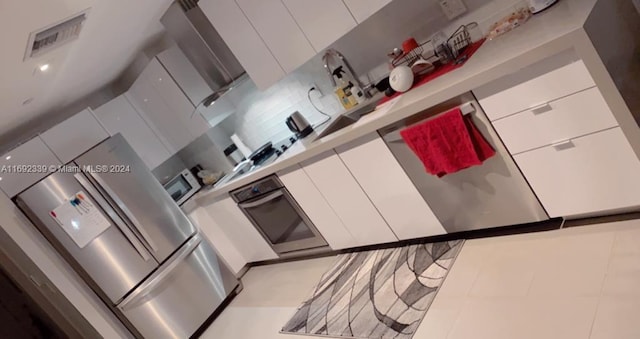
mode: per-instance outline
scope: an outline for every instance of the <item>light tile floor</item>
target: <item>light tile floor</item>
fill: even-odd
[[[626,221],[571,228],[555,231],[467,241],[419,329],[413,339],[472,339],[580,338],[607,339],[640,338],[640,220]],[[310,337],[279,334],[279,330],[293,314],[296,308],[308,295],[322,274],[336,258],[331,257],[252,268],[243,279],[245,289],[220,316],[204,334],[202,338],[219,339],[297,339]]]

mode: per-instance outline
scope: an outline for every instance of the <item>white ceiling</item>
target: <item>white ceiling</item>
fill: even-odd
[[[151,38],[161,33],[163,29],[159,19],[170,4],[172,0],[34,0],[20,1],[0,0],[0,136],[49,112],[55,111],[107,85],[120,75],[134,57]],[[30,33],[74,15],[88,8],[91,8],[79,38],[74,41],[36,58],[23,61]],[[48,63],[52,66],[44,73],[35,70],[43,63]],[[30,104],[22,105],[28,98],[34,98]]]

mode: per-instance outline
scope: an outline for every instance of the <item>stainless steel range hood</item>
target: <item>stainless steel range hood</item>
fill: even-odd
[[[160,20],[169,34],[176,42],[179,47],[203,78],[213,93],[198,103],[194,102],[196,106],[200,104],[208,106],[234,86],[234,82],[246,78],[245,71],[226,44],[197,4],[198,0],[176,0],[169,8]]]

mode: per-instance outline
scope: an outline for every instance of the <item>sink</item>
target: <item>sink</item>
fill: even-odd
[[[336,118],[331,121],[328,126],[321,131],[317,136],[316,139],[323,138],[336,132],[355,123],[363,116],[374,111],[377,105],[378,100],[371,100],[366,104],[363,107],[362,103],[355,108],[340,115]]]

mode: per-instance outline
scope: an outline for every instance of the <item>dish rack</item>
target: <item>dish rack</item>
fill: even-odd
[[[431,44],[431,39],[422,43],[417,47],[407,53],[404,53],[391,61],[391,64],[395,67],[402,65],[406,65],[410,67],[414,63],[419,59],[423,58],[428,61],[433,61],[430,59],[437,59],[437,56],[433,50],[430,55],[426,56],[423,55],[425,49],[424,48],[425,45]]]
[[[458,58],[461,54],[471,43],[471,37],[466,25],[462,25],[455,31],[447,41],[446,47],[448,47],[452,59],[457,61]]]
[[[467,47],[471,44],[471,37],[466,25],[461,25],[438,49],[435,45],[434,48],[429,55],[424,55],[425,45],[432,44],[432,40],[427,40],[414,49],[395,58],[391,62],[392,66],[395,67],[402,65],[412,66],[418,59],[423,58],[433,64],[439,63],[446,60],[457,62],[459,58]]]

